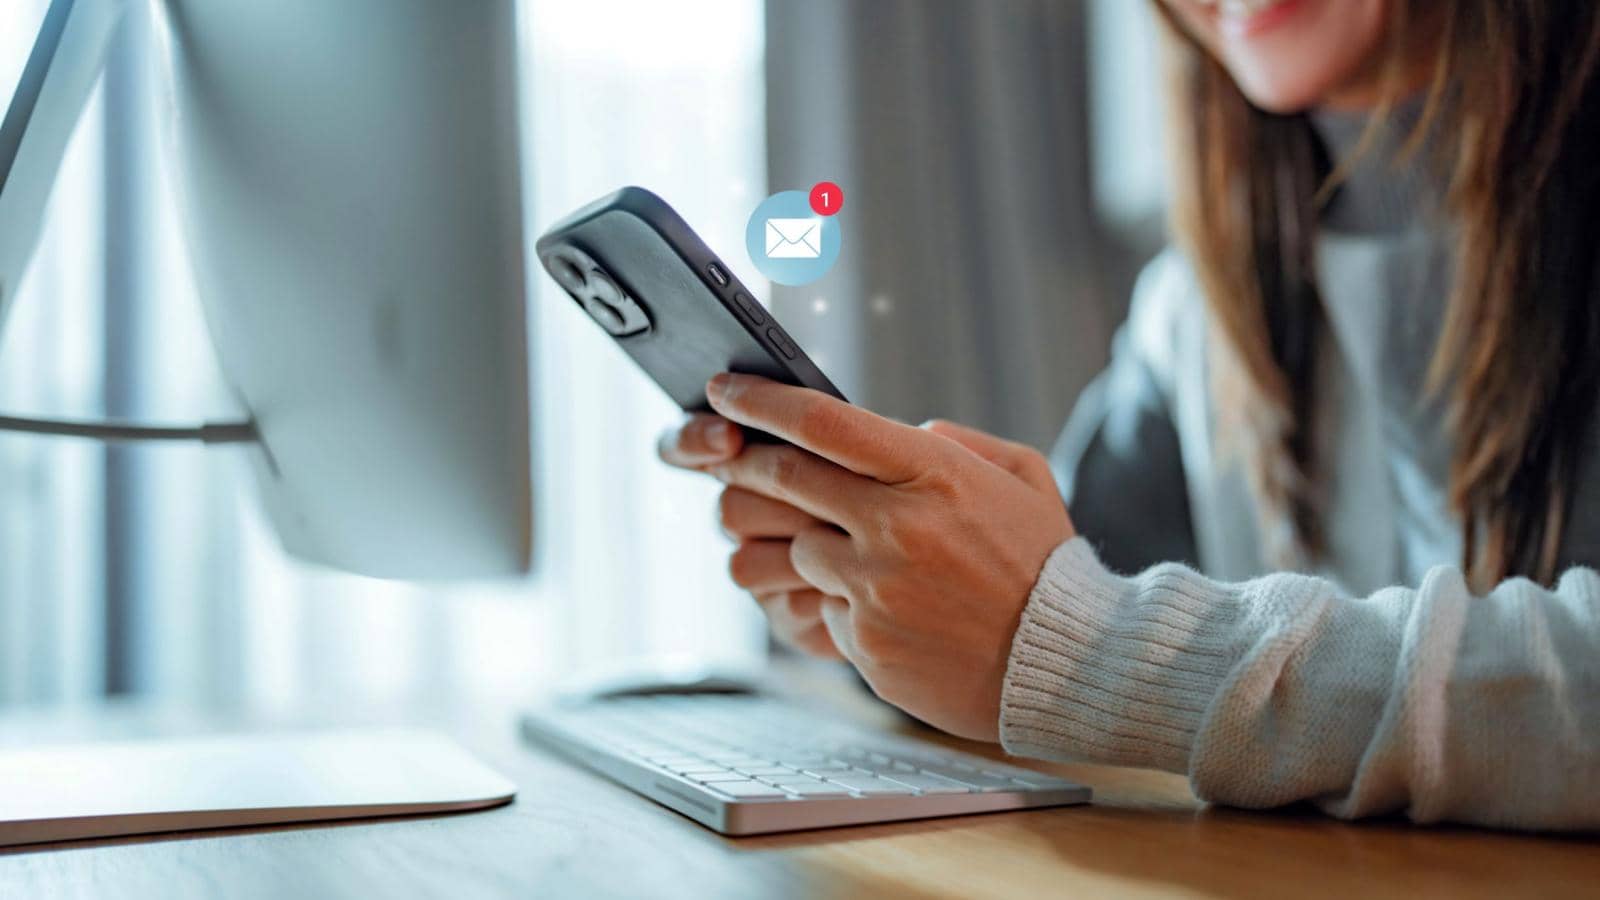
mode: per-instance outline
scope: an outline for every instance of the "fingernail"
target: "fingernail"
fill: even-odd
[[[727,373],[722,373],[712,377],[706,388],[708,397],[713,403],[721,402],[726,396],[732,377]]]
[[[726,421],[715,421],[708,424],[706,428],[706,439],[709,446],[717,452],[726,452],[731,449],[733,437],[731,424]]]

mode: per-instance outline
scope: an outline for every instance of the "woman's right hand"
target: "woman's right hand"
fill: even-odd
[[[723,531],[738,545],[730,558],[730,572],[734,581],[753,595],[765,613],[775,636],[783,643],[814,656],[843,659],[822,621],[821,610],[825,596],[796,574],[789,553],[793,536],[822,522],[790,505],[732,486],[723,491],[719,501],[719,518]],[[743,435],[738,426],[716,415],[696,414],[661,435],[657,449],[664,463],[699,472],[737,457],[744,449]]]

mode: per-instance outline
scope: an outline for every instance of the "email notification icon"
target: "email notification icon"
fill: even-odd
[[[764,200],[749,214],[744,231],[744,245],[754,267],[775,284],[792,286],[809,284],[820,279],[832,269],[840,256],[842,241],[839,216],[827,216],[814,207],[806,190],[789,190],[776,192]]]
[[[766,222],[766,257],[774,259],[819,259],[822,254],[822,220],[818,218],[768,218]]]

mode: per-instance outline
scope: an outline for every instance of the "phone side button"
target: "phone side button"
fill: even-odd
[[[797,354],[797,350],[793,343],[775,327],[768,329],[767,334],[772,343],[780,350],[785,357],[792,360],[796,358]]]
[[[759,304],[743,292],[737,292],[734,297],[736,304],[753,325],[762,325],[765,321],[765,316]]]

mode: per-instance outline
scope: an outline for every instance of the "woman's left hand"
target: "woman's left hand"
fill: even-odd
[[[996,740],[1001,690],[1012,639],[1031,590],[1050,552],[1075,534],[1045,459],[1030,448],[945,422],[921,429],[886,419],[818,392],[747,375],[718,375],[707,387],[712,406],[721,416],[784,438],[795,446],[749,445],[737,458],[706,468],[722,481],[790,504],[827,523],[803,531],[793,540],[790,559],[799,575],[829,596],[821,611],[834,643],[879,696],[931,724],[964,737]]]

